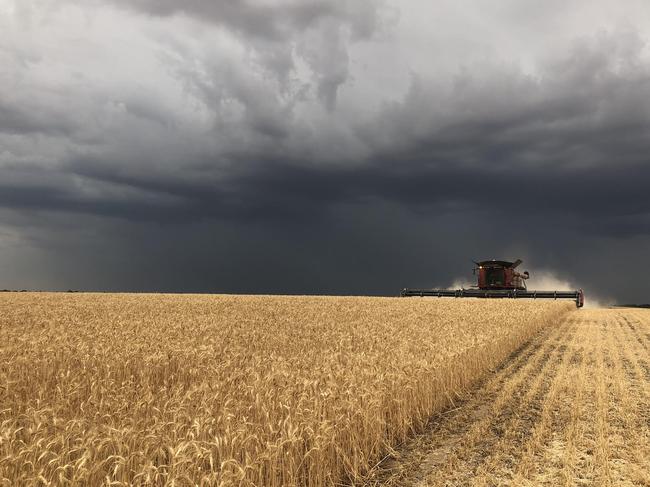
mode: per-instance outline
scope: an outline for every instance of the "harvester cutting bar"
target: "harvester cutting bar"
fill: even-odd
[[[504,290],[492,290],[470,289],[451,290],[433,289],[412,289],[404,288],[401,293],[401,297],[463,297],[486,298],[521,298],[544,299],[573,299],[576,303],[576,307],[582,307],[584,303],[584,295],[582,290],[574,291],[535,291],[510,289]]]

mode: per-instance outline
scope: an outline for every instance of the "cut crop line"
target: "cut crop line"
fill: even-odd
[[[516,471],[513,484],[516,485],[537,484],[540,480],[532,480],[539,475],[544,475],[544,465],[555,461],[549,454],[550,443],[558,433],[556,429],[560,427],[558,416],[559,412],[566,406],[567,398],[571,383],[568,378],[567,367],[570,361],[571,352],[581,338],[579,331],[581,325],[577,323],[572,323],[572,339],[567,342],[564,352],[558,365],[554,370],[554,374],[546,377],[551,383],[546,399],[542,405],[542,411],[539,419],[522,449],[523,453]],[[553,470],[560,468],[559,464],[550,470]]]
[[[532,377],[532,383],[528,384],[526,389],[518,388],[513,395],[517,396],[524,395],[511,410],[511,416],[503,426],[499,426],[499,430],[492,432],[492,437],[498,440],[485,449],[491,452],[483,464],[479,466],[473,474],[474,478],[472,483],[476,485],[492,485],[502,483],[507,480],[511,480],[512,470],[517,465],[522,453],[521,446],[539,419],[542,410],[542,406],[552,384],[549,379],[564,358],[565,352],[558,351],[553,360],[547,361],[541,368],[537,369],[537,374]],[[498,476],[493,473],[498,471]]]
[[[366,485],[373,485],[379,483],[383,485],[413,485],[425,478],[430,472],[443,466],[458,448],[465,448],[469,446],[459,444],[469,438],[477,438],[478,432],[487,429],[500,405],[511,399],[511,390],[517,388],[549,360],[554,351],[561,347],[567,336],[567,330],[571,328],[562,322],[541,332],[524,348],[519,350],[513,361],[502,364],[499,371],[494,375],[479,389],[479,394],[473,393],[449,416],[439,415],[424,433],[415,438],[392,459],[384,464],[374,478],[366,479]]]
[[[500,424],[511,419],[516,412],[522,399],[515,393],[528,383],[531,377],[536,377],[541,371],[554,370],[565,353],[566,341],[571,339],[573,334],[571,326],[562,325],[559,333],[554,336],[552,341],[542,349],[508,382],[504,386],[487,413],[475,423],[456,446],[446,460],[443,468],[432,470],[426,480],[426,485],[435,485],[444,484],[449,478],[462,477],[454,481],[458,484],[471,484],[471,477],[479,466],[485,461],[488,454],[494,450],[494,446],[499,440],[497,433]]]
[[[641,354],[646,355],[646,349],[643,343],[636,340],[641,323],[637,322],[635,327],[621,326],[615,329],[615,336],[611,337],[619,354],[620,362],[619,366],[623,369],[615,384],[615,395],[612,399],[617,405],[616,410],[622,418],[622,429],[612,436],[614,451],[619,453],[624,457],[619,461],[613,461],[617,477],[616,481],[621,482],[628,478],[642,479],[646,483],[650,483],[650,460],[648,456],[650,449],[650,440],[648,432],[648,418],[650,414],[649,385],[640,368],[637,357]],[[620,325],[622,320],[627,326],[631,322],[620,312],[617,316],[617,321]]]
[[[596,374],[595,400],[596,404],[596,442],[595,455],[596,473],[599,485],[608,486],[612,485],[612,480],[610,458],[611,454],[609,446],[610,425],[609,398],[608,384],[611,380],[610,375],[610,371],[608,366],[611,362],[604,338],[605,333],[599,333],[595,342],[597,346],[595,351],[596,361],[596,368],[600,373]],[[611,327],[611,321],[607,324]]]

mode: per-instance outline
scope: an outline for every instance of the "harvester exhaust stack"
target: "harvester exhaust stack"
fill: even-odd
[[[478,285],[471,289],[450,290],[446,289],[412,289],[406,288],[401,291],[401,297],[429,296],[440,297],[465,297],[488,298],[521,298],[544,299],[570,299],[574,300],[578,309],[584,305],[584,293],[582,289],[574,291],[531,291],[526,288],[526,281],[529,277],[528,270],[521,273],[514,270],[523,262],[520,258],[513,262],[492,260],[477,262],[474,271],[478,271]]]

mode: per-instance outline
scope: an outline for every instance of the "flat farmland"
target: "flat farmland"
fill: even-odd
[[[429,482],[473,483],[471,479],[535,479],[546,471],[570,480],[591,461],[593,479],[612,480],[629,468],[616,462],[612,440],[622,446],[635,433],[628,455],[644,452],[641,406],[647,406],[646,316],[576,311],[571,302],[504,300],[172,295],[5,293],[0,296],[0,482],[5,485],[215,485],[270,486]],[[428,440],[417,446],[422,432],[434,432],[445,445]],[[477,418],[460,402],[482,406]],[[507,467],[515,472],[490,478],[491,473]],[[438,430],[430,418],[449,417]],[[624,456],[624,460],[644,468],[639,458]],[[478,383],[487,391],[471,396]],[[483,446],[497,449],[486,457]]]
[[[542,485],[546,486],[577,485],[650,486],[650,309],[587,309],[573,312],[557,326],[548,328],[520,350],[460,403],[433,419],[425,430],[407,442],[375,471],[373,478],[365,483],[374,485],[429,486]]]

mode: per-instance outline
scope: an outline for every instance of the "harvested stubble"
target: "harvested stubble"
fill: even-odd
[[[496,486],[536,487],[579,486],[650,486],[650,310],[621,308],[579,310],[568,315],[559,326],[550,327],[532,339],[477,388],[473,389],[459,406],[435,418],[424,431],[412,437],[366,479],[365,486],[399,487]]]
[[[0,298],[0,478],[6,484],[32,484],[141,485],[171,483],[175,485],[326,485],[357,480],[389,450],[453,401],[454,397],[532,336],[540,328],[554,323],[573,306],[567,303],[514,300],[459,300],[335,297],[216,296],[193,295],[4,294]]]

